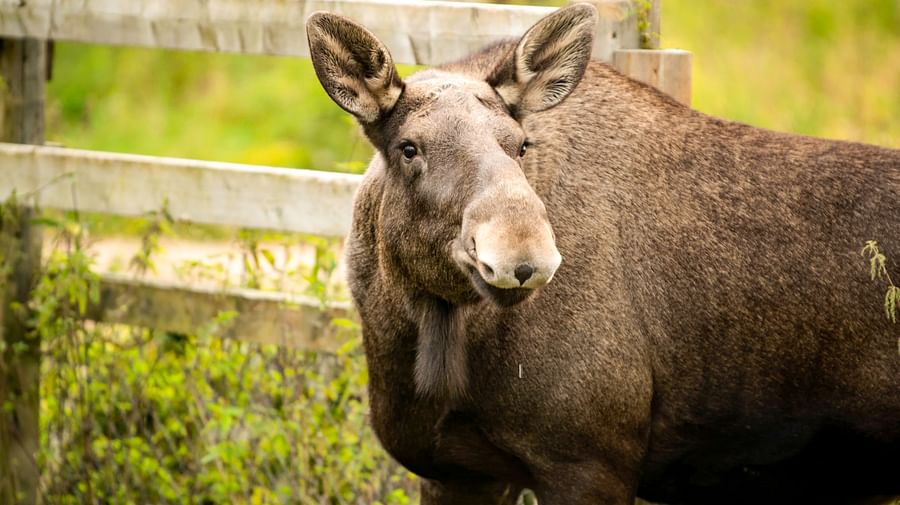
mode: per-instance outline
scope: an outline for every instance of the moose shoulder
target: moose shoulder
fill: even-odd
[[[898,331],[880,312],[880,290],[870,282],[859,251],[868,239],[878,239],[889,258],[900,258],[900,151],[770,132],[705,116],[589,58],[596,11],[577,4],[542,19],[517,42],[499,43],[465,60],[399,79],[387,49],[369,31],[340,16],[316,12],[307,22],[312,61],[323,86],[336,103],[356,117],[377,151],[357,195],[347,255],[353,297],[360,314],[369,369],[372,424],[387,451],[423,479],[422,504],[514,504],[521,488],[533,488],[541,505],[629,504],[636,496],[667,503],[848,503],[865,496],[900,494],[900,359],[896,351]]]

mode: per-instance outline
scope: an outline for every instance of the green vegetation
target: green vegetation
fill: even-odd
[[[692,50],[694,65],[694,107],[717,116],[781,131],[900,147],[900,29],[900,5],[894,0],[810,0],[786,2],[779,0],[734,1],[730,0],[663,0],[662,29],[662,46]]]
[[[652,31],[650,16],[653,4],[652,0],[637,0],[637,28],[640,35],[639,44],[640,48],[648,49],[653,48],[653,42],[658,41],[660,33]]]
[[[39,467],[42,475],[39,493],[44,503],[63,504],[101,503],[142,504],[355,504],[406,505],[415,492],[412,476],[388,459],[375,440],[368,423],[367,376],[357,325],[347,320],[331,321],[342,330],[342,345],[334,355],[239,342],[216,337],[232,320],[233,313],[221,313],[196,335],[184,335],[85,321],[86,309],[100,300],[100,281],[83,246],[88,228],[76,218],[43,216],[36,221],[53,231],[52,248],[27,308],[29,337],[42,339]],[[304,274],[310,282],[309,292],[323,302],[329,298],[328,280],[334,269],[333,247],[319,243],[315,264]],[[144,221],[144,246],[132,263],[137,274],[152,268],[158,234],[168,229],[168,219],[163,212]],[[12,204],[0,205],[0,217],[16,215]],[[5,372],[11,364],[0,351],[0,371]],[[0,275],[9,275],[5,256],[0,258]],[[259,266],[248,261],[248,270]],[[12,236],[0,234],[0,241]]]
[[[887,286],[884,301],[884,308],[886,317],[896,324],[897,318],[897,311],[900,306],[900,287],[895,285],[887,269],[887,258],[881,251],[876,241],[871,240],[866,243],[860,254],[868,257],[870,268],[870,276],[871,280],[882,280],[886,282]]]
[[[53,79],[48,86],[48,138],[70,147],[224,161],[334,170],[344,169],[343,163],[368,159],[370,149],[348,116],[330,101],[316,79],[309,60],[224,54],[193,53],[61,43],[57,45]]]

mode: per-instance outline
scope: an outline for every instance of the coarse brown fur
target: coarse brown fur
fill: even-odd
[[[412,92],[412,83],[437,82],[448,74],[495,83],[509,70],[515,42],[495,45],[464,61],[410,79],[391,113],[363,126],[379,151],[357,195],[347,255],[352,293],[363,323],[373,426],[385,448],[401,463],[424,478],[423,504],[513,503],[520,488],[534,488],[542,505],[627,504],[637,497],[674,504],[849,503],[864,496],[900,494],[900,329],[883,317],[881,286],[868,280],[868,265],[859,252],[867,240],[877,239],[888,258],[894,280],[900,274],[900,150],[778,133],[705,116],[599,62],[590,62],[577,88],[559,106],[525,115],[520,125],[532,143],[520,167],[544,206],[563,260],[551,282],[509,307],[483,296],[449,259],[444,245],[460,232],[459,216],[435,214],[398,167],[393,136],[410,114],[426,106],[427,99]],[[455,394],[417,391],[417,353],[435,331],[422,332],[424,318],[446,338],[443,373],[463,378]],[[464,179],[448,199],[463,208],[467,191]]]

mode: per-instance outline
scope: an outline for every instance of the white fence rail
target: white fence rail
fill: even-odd
[[[365,25],[387,45],[397,63],[432,65],[455,60],[499,39],[521,36],[527,28],[554,8],[457,2],[410,0],[126,0],[0,0],[0,36],[29,37],[103,44],[204,51],[215,51],[292,56],[309,56],[304,24],[309,14],[318,10],[326,10],[346,15]],[[639,19],[655,19],[651,13],[639,11],[644,2],[625,0],[593,0],[601,14],[601,25],[596,37],[594,56],[609,62],[615,49],[637,48],[639,44]]]
[[[0,200],[4,199],[14,190],[21,194],[34,193],[40,207],[135,216],[162,209],[164,205],[175,219],[189,222],[303,233],[326,236],[343,236],[349,231],[352,197],[361,176],[349,174],[114,153],[41,146],[0,143]]]
[[[165,331],[193,335],[208,330],[221,313],[230,312],[234,317],[220,324],[216,331],[218,336],[252,342],[318,351],[334,352],[341,343],[336,335],[340,327],[331,324],[334,319],[354,320],[355,316],[349,302],[330,302],[324,307],[316,299],[298,295],[238,288],[222,289],[188,286],[147,279],[136,279],[121,275],[107,274],[102,277],[101,302],[88,308],[86,317],[91,320],[154,328]]]
[[[41,207],[137,217],[164,208],[179,221],[338,237],[349,231],[352,197],[361,176],[348,174],[90,151],[53,147],[0,143],[0,202],[15,192]],[[234,311],[236,317],[220,330],[221,335],[246,341],[331,352],[339,345],[330,319],[355,317],[348,303],[334,301],[325,306],[308,297],[246,289],[213,289],[105,274],[102,280],[102,300],[88,311],[87,318],[99,321],[149,327],[192,335],[205,329],[221,311]]]

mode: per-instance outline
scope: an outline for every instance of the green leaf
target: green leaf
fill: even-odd
[[[359,329],[361,327],[356,322],[350,319],[344,318],[335,318],[331,320],[331,325],[341,328],[353,330]]]
[[[62,221],[46,216],[41,216],[30,219],[30,223],[33,225],[40,226],[44,226],[54,228],[61,228],[65,225]]]
[[[344,356],[348,354],[358,347],[359,343],[359,340],[354,338],[349,340],[341,345],[336,351],[336,355],[340,356]]]
[[[270,267],[275,267],[275,258],[273,253],[269,249],[265,248],[261,248],[259,252],[260,252]]]

